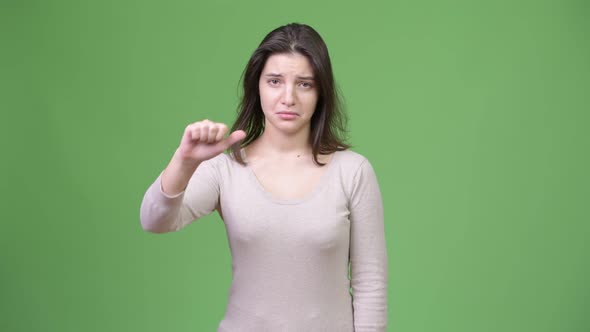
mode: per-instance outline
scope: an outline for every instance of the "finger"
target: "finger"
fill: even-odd
[[[192,139],[192,130],[190,126],[187,126],[184,131],[183,134],[181,141],[183,143],[190,142]]]
[[[210,126],[208,123],[202,123],[200,127],[200,142],[204,142],[207,143],[209,138],[209,134]]]
[[[191,139],[192,141],[197,142],[201,139],[201,128],[199,124],[193,124],[191,128]]]
[[[212,143],[216,142],[217,132],[218,134],[219,128],[219,127],[215,125],[214,125],[210,127],[208,134],[208,138],[207,143]]]
[[[218,142],[222,140],[226,134],[228,130],[228,127],[224,124],[219,124],[219,129],[216,136],[215,141]]]
[[[236,130],[238,131],[234,131],[226,140],[226,146],[229,147],[236,143],[237,143],[242,140],[246,137],[246,135],[245,131],[241,130]]]

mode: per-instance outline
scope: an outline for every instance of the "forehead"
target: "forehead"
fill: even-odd
[[[313,69],[307,57],[299,53],[280,53],[278,54],[274,54],[268,57],[262,72],[264,74],[272,73],[287,76],[287,75],[306,76],[313,76]]]

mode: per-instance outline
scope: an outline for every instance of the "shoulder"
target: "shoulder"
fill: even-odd
[[[343,191],[349,202],[357,200],[367,192],[370,191],[371,185],[376,183],[376,178],[372,167],[367,157],[359,153],[351,150],[335,151],[334,167],[336,168],[336,175],[339,183]]]
[[[367,157],[357,152],[349,150],[345,150],[343,151],[338,151],[338,164],[340,169],[340,173],[342,180],[350,190],[354,190],[354,188],[361,186],[366,183],[376,182],[377,177],[371,163]]]
[[[370,166],[369,160],[363,155],[357,152],[350,150],[344,150],[342,151],[338,151],[336,152],[338,159],[338,163],[340,166],[341,170],[349,172],[355,173],[362,167]]]
[[[203,165],[207,167],[220,167],[227,166],[231,161],[232,163],[233,159],[228,153],[224,152],[216,156],[201,163],[201,165]]]
[[[231,165],[232,160],[226,153],[222,153],[212,158],[207,160],[200,163],[196,170],[196,173],[203,174],[207,174],[217,177],[224,173]]]
[[[225,177],[232,175],[239,174],[243,173],[244,166],[237,162],[231,153],[224,152],[212,158],[201,163],[202,168],[206,169],[210,172],[214,172],[216,176]]]
[[[224,152],[210,159],[201,162],[194,172],[193,177],[195,179],[208,179],[208,181],[215,182],[220,184],[229,176],[234,173],[233,168],[239,164],[230,157],[227,153]]]

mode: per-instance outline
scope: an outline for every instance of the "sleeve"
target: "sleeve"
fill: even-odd
[[[218,168],[213,164],[212,159],[200,164],[191,177],[186,189],[182,192],[172,196],[164,193],[162,189],[161,178],[163,171],[150,186],[145,193],[140,208],[140,219],[142,227],[148,231],[156,233],[162,233],[176,231],[181,229],[190,223],[213,212],[218,204],[220,191],[219,176]]]
[[[353,189],[351,194],[350,207],[351,234],[350,247],[351,280],[353,302],[354,326],[354,332],[386,332],[387,318],[387,299],[388,265],[384,229],[383,206],[381,194],[375,173],[369,161],[364,159],[354,176]]]

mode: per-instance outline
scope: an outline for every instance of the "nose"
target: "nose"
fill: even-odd
[[[288,85],[285,85],[285,86],[282,97],[282,104],[289,107],[289,106],[293,106],[295,103],[296,96],[295,95],[295,90],[292,86]]]

